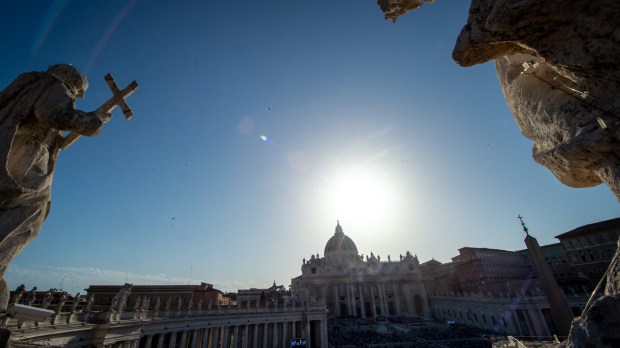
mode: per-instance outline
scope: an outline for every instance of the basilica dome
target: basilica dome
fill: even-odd
[[[358,259],[358,251],[356,246],[354,242],[347,236],[343,232],[342,228],[338,223],[335,230],[335,234],[329,239],[325,247],[324,253],[325,259]]]

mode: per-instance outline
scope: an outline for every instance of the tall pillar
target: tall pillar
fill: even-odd
[[[542,334],[546,337],[552,337],[551,328],[548,327],[547,322],[542,313],[541,309],[536,309],[537,317],[537,321],[541,323],[540,324],[542,329]]]
[[[235,348],[239,348],[240,346],[239,344],[240,338],[239,339],[240,333],[239,331],[240,329],[239,325],[236,325],[233,330],[232,341],[232,347]]]
[[[189,346],[192,348],[197,348],[198,346],[199,329],[196,329],[192,331],[191,345]],[[146,347],[148,348],[148,346]]]
[[[381,311],[383,315],[387,315],[386,306],[385,294],[385,290],[383,284],[384,283],[378,283],[379,291],[379,297],[381,309]]]
[[[396,282],[392,282],[393,290],[393,299],[395,306],[396,314],[398,315],[402,315],[401,311],[400,300],[400,295],[399,297],[400,291],[400,283]]]
[[[304,338],[305,336],[306,340],[307,347],[312,347],[311,337],[311,333],[310,328],[311,330],[311,324],[310,326],[311,321],[308,319],[306,322],[304,333]]]
[[[222,345],[220,345],[221,327],[217,327],[213,329],[214,331],[213,348],[218,348]]]
[[[352,315],[351,295],[350,286],[349,284],[345,284],[346,299],[347,311],[346,316],[348,316]]]
[[[411,290],[410,284],[411,283],[407,282],[404,285],[404,293],[407,311],[409,315],[417,314],[414,308],[413,307],[413,300],[412,295],[413,297],[413,293]]]
[[[182,330],[180,344],[179,346],[182,348],[186,348],[187,346],[187,334],[188,334],[187,330],[183,331]]]
[[[363,289],[363,285],[361,284],[358,285],[359,294],[360,312],[360,317],[365,318],[366,316],[365,311],[365,307]]]
[[[370,286],[372,312],[373,317],[373,321],[375,319],[377,315],[375,297],[374,284],[372,283],[368,285]]]
[[[328,347],[328,337],[327,320],[325,319],[321,321],[321,325],[322,329],[321,331],[322,335],[321,334],[322,340],[320,347]]]
[[[292,337],[290,338],[297,338],[296,329],[296,321],[293,321],[292,324],[292,332],[291,330]]]
[[[224,326],[223,329],[223,335],[221,340],[222,342],[222,347],[225,348],[229,348],[230,344],[229,342],[230,334],[230,330],[229,332],[230,326]]]
[[[268,347],[268,323],[264,323],[263,330],[263,347]]]
[[[276,322],[273,323],[272,334],[272,347],[277,348],[278,346],[278,323]]]
[[[249,327],[249,325],[244,325],[243,328],[243,336],[242,341],[241,348],[248,348]]]
[[[147,336],[146,337],[145,344],[145,348],[150,348],[152,344],[153,335],[149,335]]]
[[[536,328],[535,328],[529,315],[529,310],[525,309],[524,308],[523,312],[525,319],[529,329],[529,336],[537,336]]]
[[[356,317],[357,315],[356,305],[355,296],[355,287],[353,284],[349,285],[349,286],[351,297],[351,302],[350,300],[351,306],[351,310],[352,316]]]
[[[202,343],[200,344],[200,348],[208,348],[209,346],[209,332],[210,328],[206,327],[203,329],[202,330]]]
[[[169,341],[168,348],[176,348],[176,344],[177,334],[176,332],[172,332],[170,335],[170,339]]]
[[[287,348],[287,340],[288,326],[286,321],[283,321],[282,323],[281,342],[280,346],[283,348]]]
[[[259,325],[258,323],[253,325],[253,334],[252,347],[258,347],[258,335]]]
[[[339,290],[339,285],[335,285],[334,288],[334,294],[335,298],[334,303],[334,308],[335,316],[338,317],[342,314],[340,314],[340,309]]]
[[[515,318],[515,322],[516,322],[520,332],[521,337],[522,336],[530,336],[529,332],[523,311],[519,309],[515,309],[513,314]],[[523,317],[523,321],[522,322],[518,312],[519,310]]]
[[[163,346],[165,338],[165,333],[159,333],[157,339],[157,343],[156,347],[159,348],[163,348]]]

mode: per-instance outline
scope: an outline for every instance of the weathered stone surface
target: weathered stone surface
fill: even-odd
[[[571,348],[592,347],[610,347],[608,348],[620,347],[620,294],[613,296],[604,296],[593,304],[588,312],[581,318],[573,321],[567,347]]]
[[[424,2],[434,2],[434,0],[377,0],[377,2],[383,12],[384,12],[386,20],[390,19],[394,24],[399,17],[408,12],[423,5]]]
[[[36,237],[48,213],[51,199],[51,186],[56,159],[59,152],[62,139],[61,131],[66,130],[85,135],[95,135],[109,118],[109,114],[102,112],[85,112],[74,109],[75,99],[82,97],[88,85],[85,77],[76,69],[68,65],[61,64],[52,66],[45,72],[33,72],[22,74],[6,88],[0,92],[0,311],[6,309],[9,292],[2,277],[10,262],[26,245]]]
[[[499,80],[508,104],[523,134],[534,142],[533,158],[551,170],[564,184],[574,187],[591,187],[605,182],[620,199],[619,160],[620,147],[619,111],[614,109],[620,89],[620,66],[617,62],[620,55],[620,28],[615,24],[620,13],[620,2],[608,0],[595,2],[580,0],[570,2],[555,0],[546,1],[544,6],[533,0],[472,0],[468,21],[459,36],[452,56],[459,65],[468,66],[495,59]],[[538,63],[538,66],[524,69],[523,62]],[[596,119],[599,115],[608,128],[602,129]]]

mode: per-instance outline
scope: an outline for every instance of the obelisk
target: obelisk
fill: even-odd
[[[563,293],[556,281],[548,265],[545,260],[544,256],[536,239],[529,234],[528,230],[519,214],[518,218],[521,222],[523,229],[526,234],[525,243],[528,250],[531,262],[538,277],[550,307],[550,313],[559,336],[563,338],[568,336],[573,318],[574,317],[567,303]]]

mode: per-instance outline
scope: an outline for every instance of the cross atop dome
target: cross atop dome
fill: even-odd
[[[337,220],[337,225],[335,229],[335,234],[343,234],[343,232],[342,228],[339,223],[339,220]]]

